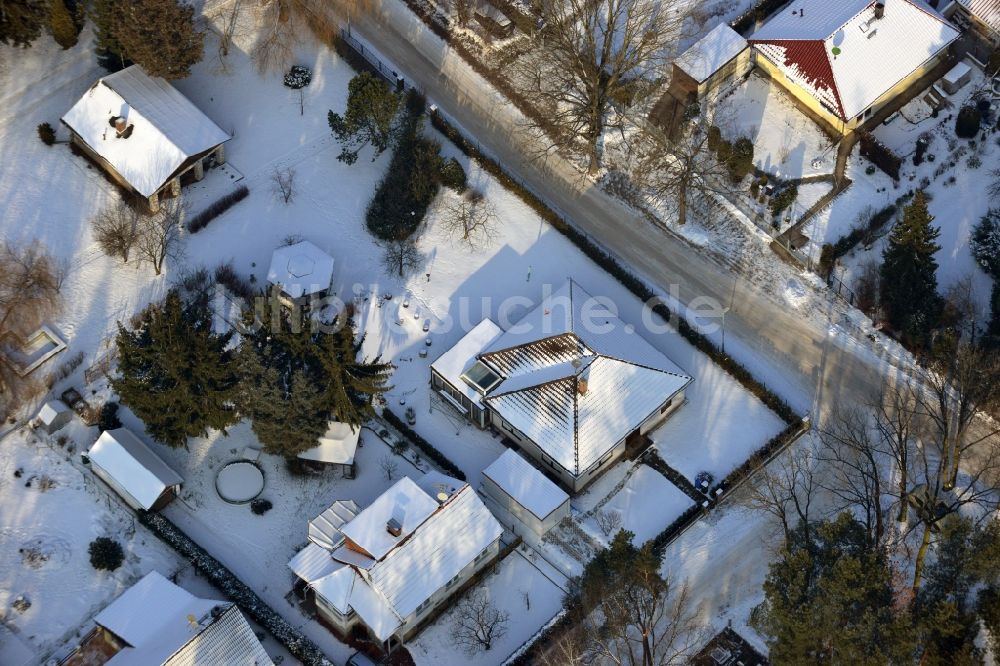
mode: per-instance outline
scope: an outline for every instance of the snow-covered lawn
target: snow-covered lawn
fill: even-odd
[[[600,510],[587,518],[582,525],[592,537],[607,543],[617,530],[604,535],[598,520],[599,512],[617,513],[621,518],[621,528],[634,533],[633,542],[638,545],[654,537],[692,506],[693,501],[660,473],[645,465],[640,465],[621,488],[602,505]]]
[[[759,169],[785,179],[833,173],[836,152],[829,137],[822,132],[813,121],[800,110],[789,96],[780,86],[761,74],[754,72],[740,85],[720,101],[717,112],[724,135],[732,140],[742,136],[749,136],[754,142],[754,163]]]
[[[471,662],[479,666],[494,666],[502,662],[561,609],[563,590],[528,561],[519,548],[502,560],[494,572],[486,576],[473,590],[484,590],[493,606],[509,615],[506,635],[494,643],[489,651],[480,651],[469,657],[453,643],[452,628],[455,610],[446,612],[407,646],[418,666],[465,666]]]
[[[140,577],[155,569],[168,577],[183,565],[171,550],[137,523],[134,514],[123,504],[107,495],[107,487],[69,461],[71,457],[79,466],[79,452],[97,434],[76,420],[56,435],[68,438],[63,448],[56,443],[57,437],[50,438],[51,445],[27,430],[18,431],[2,439],[0,462],[0,623],[9,631],[0,633],[0,663],[18,665],[22,663],[16,656],[20,647],[40,662],[72,637],[81,625]],[[101,535],[118,540],[127,555],[122,567],[113,572],[96,572],[89,561],[88,544]],[[22,612],[14,608],[14,601],[23,596],[31,606]]]

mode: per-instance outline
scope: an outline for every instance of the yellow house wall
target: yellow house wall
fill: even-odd
[[[864,122],[865,118],[853,118],[846,122],[830,111],[808,91],[788,78],[775,64],[758,52],[754,59],[756,66],[775,81],[781,84],[783,88],[804,105],[827,121],[833,128],[843,134],[848,134]],[[947,55],[948,51],[944,51],[927,61],[877,99],[869,108],[875,112],[909,88],[919,79],[931,70]]]

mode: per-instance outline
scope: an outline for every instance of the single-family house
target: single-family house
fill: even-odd
[[[493,428],[549,470],[570,492],[578,492],[627,453],[635,455],[650,445],[647,435],[684,402],[684,390],[693,379],[617,317],[604,301],[592,297],[571,279],[506,331],[486,319],[431,365],[431,389],[478,426]]]
[[[332,421],[328,423],[326,432],[318,440],[317,446],[302,452],[297,455],[300,460],[339,468],[345,478],[354,479],[356,474],[355,454],[360,442],[360,427],[345,423]]]
[[[310,241],[301,241],[293,244],[282,246],[274,251],[267,276],[268,283],[279,289],[279,297],[286,306],[305,305],[313,299],[319,299],[327,295],[333,279],[334,259]]]
[[[171,468],[131,431],[125,427],[103,432],[86,454],[93,472],[121,496],[130,507],[149,511],[160,509],[171,501],[178,493],[183,482],[182,477]]]
[[[45,403],[40,410],[35,421],[36,425],[48,434],[52,434],[64,427],[74,416],[74,412],[62,401],[57,399],[53,399]]]
[[[482,472],[482,491],[499,505],[501,509],[514,519],[509,526],[514,533],[524,536],[522,526],[530,530],[536,537],[541,537],[570,514],[570,499],[568,494],[513,449],[508,449]]]
[[[61,662],[61,666],[129,666],[133,665],[154,666],[272,666],[273,663],[235,603],[199,598],[171,582],[156,571],[151,571],[94,617],[95,626],[72,652]]]
[[[949,56],[949,46],[959,37],[959,31],[936,11],[920,0],[842,0],[835,2],[816,0],[793,0],[749,38],[756,66],[785,88],[802,104],[841,134],[850,133],[880,109],[906,91]]]
[[[404,476],[359,513],[354,502],[338,502],[310,523],[310,543],[288,563],[298,580],[297,588],[313,603],[320,618],[343,636],[359,625],[389,650],[416,634],[425,621],[479,571],[498,558],[502,528],[470,485],[436,472],[430,472],[416,481]]]
[[[94,83],[60,120],[70,130],[72,143],[97,163],[121,186],[147,200],[151,211],[159,209],[159,196],[167,190],[172,197],[179,195],[183,178],[189,174],[195,180],[202,180],[206,163],[222,164],[225,160],[224,143],[232,138],[201,111],[165,79],[150,76],[137,64],[106,76]]]

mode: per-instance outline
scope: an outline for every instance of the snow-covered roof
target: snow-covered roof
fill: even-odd
[[[403,540],[409,537],[438,507],[438,503],[426,493],[410,478],[402,477],[353,519],[341,528],[341,532],[356,545],[360,547],[374,559],[379,560]],[[401,527],[400,536],[393,536],[386,528],[390,519],[395,519]]]
[[[934,10],[919,0],[885,0],[884,16],[876,19],[875,0],[843,0],[836,2],[819,2],[815,0],[793,0],[789,5],[751,36],[749,41],[793,81],[808,91],[841,119],[849,120],[861,114],[885,93],[947,47],[958,37],[959,32]]]
[[[482,396],[478,391],[463,380],[462,375],[472,367],[478,360],[478,355],[503,333],[502,329],[490,319],[485,319],[480,322],[455,345],[442,354],[439,358],[432,363],[431,368],[450,384],[459,390],[475,404],[482,406]]]
[[[571,473],[578,475],[590,467],[692,380],[687,374],[621,321],[606,302],[594,298],[571,279],[495,340],[480,357],[505,378],[484,399],[493,410]]]
[[[281,247],[274,251],[267,277],[269,283],[280,286],[283,292],[291,298],[295,299],[324,291],[329,288],[333,277],[334,259],[311,242],[303,241],[297,243]]]
[[[714,28],[688,49],[675,61],[675,65],[699,83],[704,82],[724,66],[748,48],[748,41],[724,22]]]
[[[483,471],[483,475],[491,480],[509,496],[539,519],[543,520],[567,501],[570,496],[512,449],[508,449]]]
[[[339,464],[348,465],[353,463],[360,435],[360,428],[346,423],[336,422],[329,422],[326,433],[318,439],[318,445],[299,454],[297,458],[332,464]]]
[[[503,529],[470,486],[465,485],[446,502],[415,531],[414,535],[367,572],[372,585],[385,599],[400,617],[405,618],[469,564],[482,552],[501,536]]]
[[[134,499],[147,511],[168,487],[182,484],[183,478],[172,469],[129,430],[123,427],[113,430],[103,432],[88,453],[90,461],[102,469]]]
[[[37,418],[40,423],[46,426],[50,425],[58,418],[62,415],[71,412],[70,408],[60,400],[57,399],[46,402],[39,411]]]
[[[341,530],[352,539],[351,534],[385,547],[378,559],[360,566],[349,562],[310,584],[316,592],[343,613],[353,610],[381,641],[388,639],[417,608],[445,585],[501,536],[503,529],[468,483],[455,488],[456,480],[437,473],[429,473],[418,483],[403,477]],[[404,506],[410,509],[400,522],[405,526],[400,538],[391,537],[386,530],[387,508]],[[448,496],[438,501],[421,487],[434,491],[442,490]],[[386,533],[391,543],[382,541],[376,530]],[[349,548],[345,546],[334,552],[334,556]],[[413,525],[410,520],[420,517]]]
[[[310,540],[317,545],[332,551],[344,541],[344,536],[340,530],[347,523],[353,520],[361,511],[357,504],[352,500],[337,500],[331,506],[309,523],[308,534]]]
[[[128,646],[116,654],[108,663],[112,666],[146,666],[157,664],[184,666],[208,663],[273,664],[247,623],[233,603],[198,598],[153,571],[127,590],[94,618],[95,622],[123,640]]]
[[[965,8],[969,13],[977,18],[994,31],[1000,32],[1000,0],[957,0],[959,4]]]
[[[99,79],[61,119],[133,187],[144,196],[150,196],[163,186],[188,159],[211,149],[227,140],[231,137],[164,79],[147,75],[137,64]],[[126,138],[119,138],[112,120],[121,116],[132,129]]]
[[[315,582],[344,567],[344,565],[333,560],[329,550],[311,542],[301,550],[288,562],[288,566],[297,577],[309,583]]]

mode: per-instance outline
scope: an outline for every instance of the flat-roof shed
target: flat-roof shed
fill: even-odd
[[[133,433],[125,427],[103,432],[87,453],[93,472],[110,486],[134,509],[155,510],[164,506],[177,494],[183,482],[182,477],[170,467]]]
[[[509,449],[483,471],[483,491],[522,523],[541,537],[570,513],[569,495],[511,448]]]

